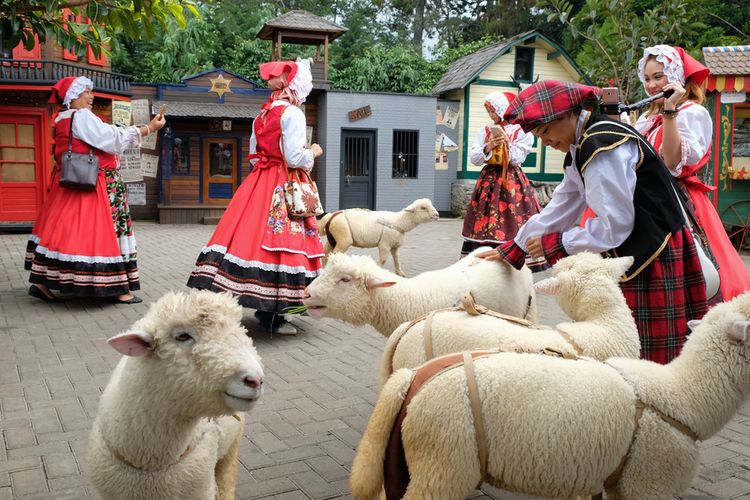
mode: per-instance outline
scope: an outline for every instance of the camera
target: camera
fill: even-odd
[[[609,115],[620,115],[621,108],[619,89],[616,87],[607,87],[602,89],[602,93],[600,101],[600,112]]]

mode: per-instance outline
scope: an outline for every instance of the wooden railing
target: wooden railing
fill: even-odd
[[[94,84],[94,90],[99,91],[114,92],[119,94],[131,92],[129,86],[132,76],[89,68],[53,61],[13,59],[0,58],[0,83],[33,84],[53,84],[65,76],[87,76]]]

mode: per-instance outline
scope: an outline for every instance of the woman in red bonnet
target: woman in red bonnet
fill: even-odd
[[[534,133],[545,145],[567,153],[563,180],[554,192],[550,203],[521,228],[515,238],[493,250],[477,255],[482,258],[505,261],[517,268],[523,266],[527,253],[553,264],[568,255],[586,251],[613,256],[633,256],[634,262],[620,280],[620,287],[637,325],[641,343],[641,357],[660,363],[667,363],[678,355],[689,333],[687,321],[702,318],[707,309],[706,288],[700,261],[689,229],[682,214],[682,201],[660,157],[635,129],[603,115],[585,109],[598,100],[600,89],[570,82],[545,81],[531,85],[512,103],[504,116],[509,122],[521,125],[525,131]],[[582,227],[577,223],[588,205],[597,214]]]
[[[658,45],[646,48],[638,66],[638,73],[647,94],[653,95],[666,90],[674,90],[670,97],[656,100],[637,122],[634,127],[644,135],[660,154],[670,172],[689,196],[699,228],[706,238],[709,247],[718,265],[720,280],[720,298],[728,300],[750,289],[750,277],[739,255],[729,240],[716,210],[706,194],[717,188],[704,183],[697,174],[709,161],[713,124],[707,109],[703,106],[704,96],[702,85],[709,73],[708,69],[685,52],[683,48],[664,45]]]
[[[323,248],[319,238],[315,216],[295,220],[288,216],[284,196],[284,185],[287,180],[287,169],[303,169],[309,172],[313,167],[315,158],[322,154],[322,149],[316,144],[306,147],[306,119],[300,107],[312,89],[312,77],[308,61],[275,61],[260,65],[261,75],[273,93],[254,122],[250,145],[250,156],[254,170],[241,184],[222,217],[213,235],[200,254],[187,285],[194,288],[229,292],[236,296],[243,307],[255,308],[261,330],[290,335],[297,334],[296,328],[285,320],[282,312],[286,307],[301,306],[305,288],[320,273]]]
[[[503,116],[510,102],[517,97],[511,93],[493,92],[485,97],[484,106],[493,124],[479,129],[476,134],[470,158],[473,165],[483,166],[468,205],[462,232],[464,241],[460,255],[464,256],[481,246],[491,245],[496,246],[513,238],[521,225],[530,217],[541,210],[534,191],[522,170],[521,166],[532,148],[534,140],[533,135],[525,133],[520,126],[504,121]],[[542,270],[547,263],[537,261],[535,270]],[[496,154],[499,148],[504,149],[506,153]]]
[[[29,294],[49,303],[62,300],[51,292],[55,290],[67,296],[104,298],[114,303],[135,304],[143,301],[130,292],[140,289],[136,253],[136,244],[126,198],[126,191],[118,170],[118,155],[127,148],[139,146],[142,137],[155,132],[165,125],[164,116],[156,116],[148,124],[124,128],[105,123],[91,111],[94,99],[92,80],[82,77],[64,77],[53,86],[50,102],[65,106],[65,110],[55,116],[54,153],[56,161],[48,197],[30,236],[26,252],[25,268],[31,271]],[[58,184],[61,156],[68,148],[69,138],[72,134],[72,152],[86,154],[92,151],[99,161],[99,171],[95,189],[91,191],[69,189]]]

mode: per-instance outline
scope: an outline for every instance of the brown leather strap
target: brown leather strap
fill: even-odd
[[[509,322],[532,328],[540,328],[540,327],[525,319],[519,318],[493,311],[481,305],[477,305],[471,292],[466,292],[462,298],[461,303],[461,308],[463,309],[469,314],[473,316],[480,315],[486,315],[509,321]]]
[[[431,328],[432,320],[436,311],[432,311],[425,317],[423,331],[423,341],[425,354],[427,360],[433,359],[433,348],[432,343]]]
[[[639,427],[639,422],[645,409],[647,409],[654,412],[657,416],[693,441],[697,441],[698,437],[696,433],[683,423],[665,414],[653,406],[643,403],[640,399],[636,399],[635,406],[635,424],[632,437],[626,453],[621,459],[617,467],[605,480],[603,485],[604,491],[615,487],[619,481],[637,434]],[[592,498],[603,498],[602,493]]]
[[[334,218],[344,211],[340,210],[332,213],[330,218],[328,220],[325,225],[325,229],[327,240],[332,249],[336,247],[336,242],[335,238],[331,234],[330,229],[330,225]]]
[[[471,352],[465,351],[463,354],[464,367],[467,380],[468,393],[474,424],[475,432],[475,436],[479,453],[480,469],[480,480],[478,485],[482,483],[486,476],[487,470],[488,452],[486,444],[486,438],[481,408],[481,404],[477,385],[475,371],[473,365],[473,358]]]
[[[572,346],[576,353],[576,354],[581,355],[583,352],[583,350],[577,342],[566,332],[560,330],[556,330],[563,339]]]

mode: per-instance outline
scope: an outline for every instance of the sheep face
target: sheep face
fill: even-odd
[[[331,255],[321,274],[306,288],[306,296],[302,303],[308,307],[308,314],[313,318],[330,317],[354,324],[367,324],[372,308],[372,294],[377,292],[377,288],[392,286],[395,282],[375,277],[384,273],[369,256],[349,255],[339,253]]]
[[[750,292],[746,292],[728,302],[715,306],[705,315],[703,319],[690,321],[689,325],[694,332],[691,338],[700,337],[715,338],[714,342],[718,342],[726,358],[721,364],[742,367],[748,378],[746,382],[750,382]],[[685,347],[686,352],[693,348],[692,342],[688,342]],[[704,348],[698,344],[697,349]]]
[[[242,309],[234,298],[228,294],[194,290],[189,293],[168,293],[151,306],[147,314],[124,333],[110,339],[109,344],[119,352],[132,358],[127,360],[156,380],[167,398],[174,401],[174,406],[183,408],[185,413],[206,416],[217,416],[250,409],[261,395],[264,375],[260,359],[241,322]]]
[[[620,300],[624,305],[624,299],[618,287],[619,278],[633,263],[633,257],[609,258],[604,258],[597,254],[585,252],[564,258],[554,265],[552,271],[553,277],[543,280],[535,284],[535,290],[540,293],[555,295],[557,300],[561,307],[571,318],[587,318],[592,310],[600,310],[605,300],[609,305],[612,300]]]
[[[433,205],[430,199],[425,198],[416,200],[405,209],[407,212],[411,212],[415,214],[415,219],[420,223],[439,220],[439,214]]]

